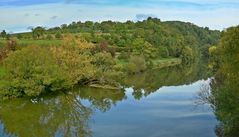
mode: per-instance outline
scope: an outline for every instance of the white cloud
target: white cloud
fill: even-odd
[[[37,5],[17,7],[1,7],[0,10],[0,30],[5,29],[9,31],[22,31],[27,30],[27,27],[32,26],[42,26],[51,27],[63,24],[64,23],[69,23],[73,21],[83,21],[90,20],[97,21],[110,20],[123,21],[130,20],[134,20],[137,14],[152,15],[156,16],[165,21],[168,20],[177,20],[191,22],[200,26],[207,26],[213,29],[222,29],[230,26],[239,24],[239,9],[221,8],[210,10],[191,9],[189,8],[182,9],[161,7],[160,6],[154,7],[149,7],[139,8],[135,7],[115,6],[101,6],[93,5],[71,4],[65,4],[51,4]],[[51,17],[58,17],[54,19]],[[205,0],[200,1],[206,1]]]

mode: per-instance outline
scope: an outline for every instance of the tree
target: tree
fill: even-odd
[[[190,47],[186,46],[184,47],[183,47],[181,52],[181,56],[183,63],[188,64],[192,62],[194,58],[194,56],[193,51]]]
[[[216,55],[218,60],[220,61],[219,68],[216,73],[215,78],[211,85],[212,89],[211,96],[209,96],[213,99],[211,102],[215,111],[218,120],[220,120],[220,128],[217,130],[221,131],[221,135],[227,137],[239,137],[239,131],[238,129],[239,125],[239,119],[238,115],[239,111],[238,106],[239,102],[238,97],[239,99],[239,89],[238,91],[239,83],[239,62],[238,58],[239,52],[239,26],[229,28],[223,32],[222,37],[219,43],[216,47],[211,47],[209,52],[214,55],[212,59],[214,59]]]
[[[7,57],[4,61],[4,67],[6,71],[6,75],[4,78],[5,83],[0,86],[1,90],[0,94],[7,97],[12,96],[16,97],[25,95],[30,96],[37,96],[46,92],[59,90],[60,89],[65,88],[66,82],[67,82],[64,74],[65,74],[54,59],[49,49],[39,46],[30,46],[14,52]]]
[[[4,29],[1,33],[1,37],[4,38],[6,38],[7,34],[5,30]]]
[[[45,28],[39,26],[37,27],[32,29],[32,35],[34,39],[38,39],[43,36],[46,30],[45,29]]]

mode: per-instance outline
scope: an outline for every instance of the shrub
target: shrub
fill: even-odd
[[[58,32],[55,34],[55,38],[58,39],[62,39],[63,37],[60,32]]]
[[[100,71],[105,72],[111,70],[113,66],[114,65],[116,64],[115,60],[113,58],[110,53],[104,52],[101,52],[94,54],[94,58],[93,63]]]
[[[83,80],[85,80],[89,79],[94,76],[95,72],[95,69],[93,64],[91,64],[92,60],[93,60],[91,55],[85,54],[79,54],[78,50],[80,50],[78,48],[73,46],[74,47],[67,46],[64,46],[60,47],[51,47],[50,49],[57,63],[63,71],[64,72],[63,74],[67,76],[66,78],[70,85],[74,85]]]
[[[12,38],[8,40],[7,43],[6,47],[1,47],[0,50],[0,62],[7,57],[7,56],[11,51],[15,51],[17,48],[17,39],[16,38]]]
[[[138,73],[144,71],[147,67],[146,68],[146,63],[144,57],[142,56],[131,56],[129,60],[128,69],[128,73]]]

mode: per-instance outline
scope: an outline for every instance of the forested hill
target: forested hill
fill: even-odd
[[[209,46],[216,44],[220,36],[220,31],[214,30],[210,30],[206,27],[199,27],[191,23],[187,23],[178,21],[167,21],[163,22],[159,19],[149,17],[147,20],[135,22],[131,21],[123,22],[104,21],[100,23],[96,22],[88,21],[84,22],[73,22],[70,24],[64,24],[59,27],[49,28],[51,29],[45,29],[41,27],[37,27],[33,29],[33,33],[25,36],[25,37],[37,39],[60,39],[64,34],[68,33],[72,33],[76,35],[80,35],[90,42],[95,43],[107,42],[111,46],[126,48],[136,48],[146,50],[149,45],[155,48],[159,51],[159,56],[164,57],[181,57],[188,61],[200,56],[201,55],[208,57],[208,50]],[[22,38],[24,35],[22,36],[18,33],[18,37]],[[201,52],[202,54],[198,54]]]
[[[64,24],[58,27],[47,29],[40,27],[33,28],[32,32],[8,35],[3,31],[1,34],[0,44],[5,45],[0,48],[0,59],[3,63],[3,65],[0,64],[0,78],[3,77],[0,83],[0,96],[6,97],[32,96],[36,96],[50,92],[69,88],[75,85],[86,85],[101,88],[119,89],[122,87],[117,78],[121,79],[126,76],[140,73],[147,70],[182,64],[192,64],[198,60],[208,56],[209,47],[217,43],[220,36],[220,31],[213,31],[206,28],[199,27],[191,23],[187,23],[175,21],[167,22],[162,22],[158,19],[154,18],[148,18],[147,20],[135,22],[129,21],[123,23],[119,22],[105,21],[100,23],[87,21],[83,23],[79,22],[74,22],[68,25]]]

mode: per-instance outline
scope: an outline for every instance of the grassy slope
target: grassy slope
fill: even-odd
[[[0,87],[1,85],[4,81],[2,80],[2,76],[3,77],[5,73],[4,69],[0,66]]]
[[[182,63],[182,60],[179,58],[166,58],[162,59],[152,60],[153,64],[153,69],[161,68],[171,66],[177,65]]]
[[[47,46],[52,45],[56,45],[54,46],[60,45],[62,44],[62,40],[26,40],[22,39],[17,41],[18,45],[23,46],[32,45]],[[0,39],[0,47],[6,45],[6,40]]]
[[[181,64],[182,62],[183,61],[179,58],[162,58],[164,59],[159,59],[151,60],[153,63],[152,69],[154,69],[166,67],[177,65]],[[119,64],[125,67],[127,67],[128,63],[126,60],[121,60],[117,59],[117,64]]]

